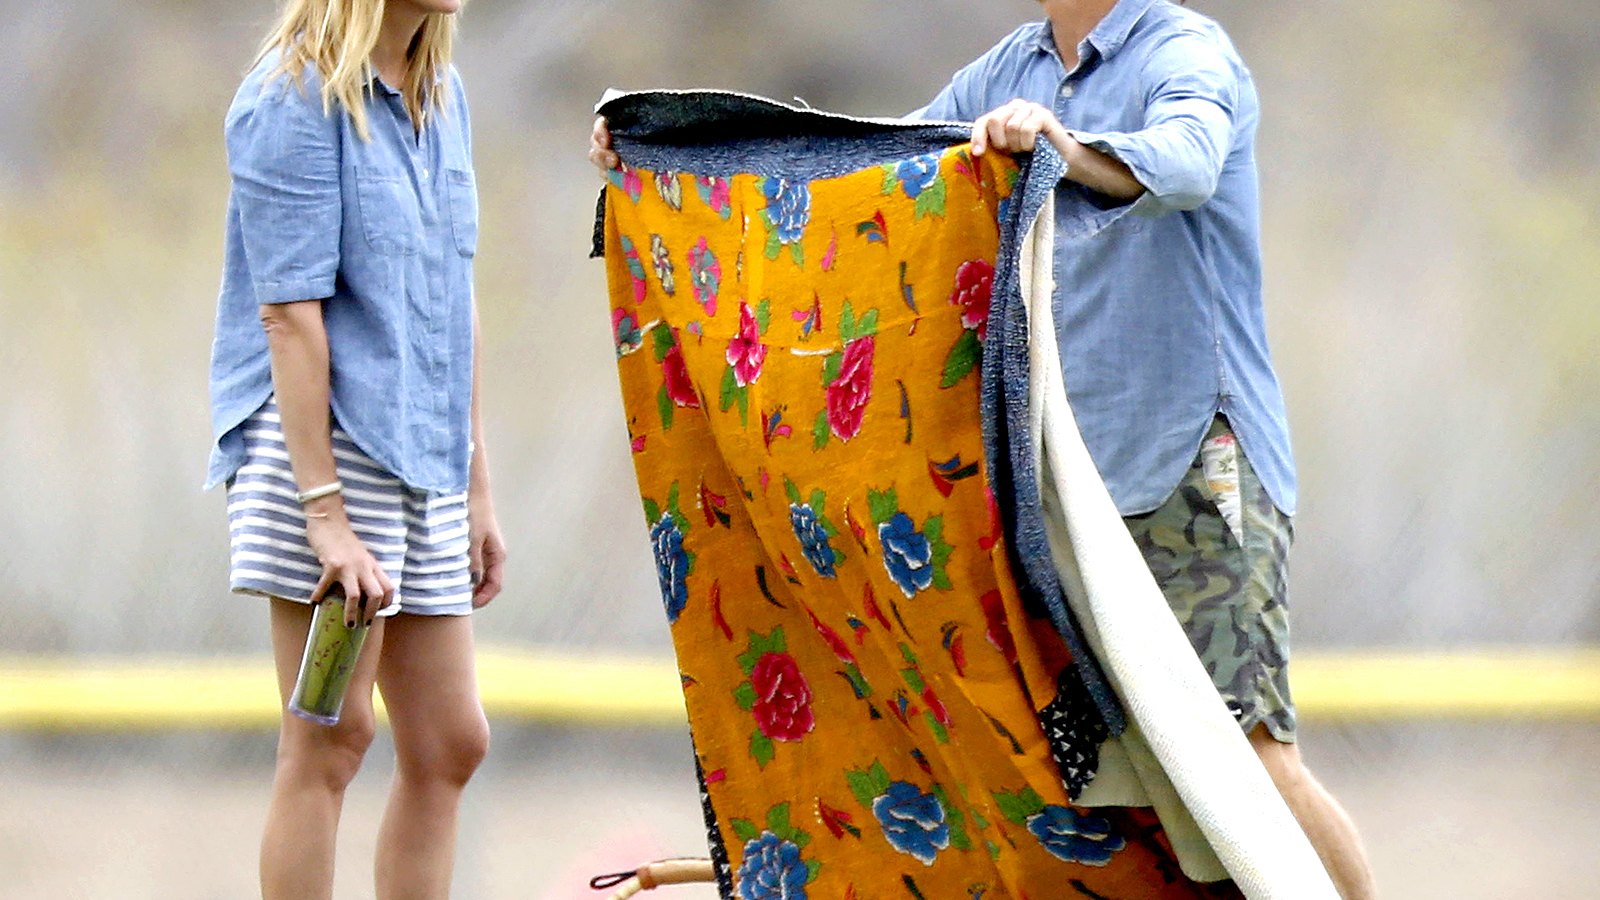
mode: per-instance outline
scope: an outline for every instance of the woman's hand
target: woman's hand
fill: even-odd
[[[1066,154],[1066,143],[1073,141],[1054,113],[1048,107],[1018,99],[1010,102],[981,117],[974,123],[972,135],[973,156],[982,156],[989,148],[1006,153],[1032,151],[1035,147],[1038,136],[1043,135]]]
[[[503,585],[503,570],[507,555],[505,545],[491,501],[487,495],[474,493],[469,499],[469,559],[474,584],[472,606],[477,609],[487,605],[500,593]]]
[[[616,169],[620,166],[620,160],[618,156],[611,148],[611,137],[607,121],[604,117],[596,117],[591,138],[591,144],[588,156],[589,160],[603,173]]]
[[[386,573],[352,529],[340,505],[323,511],[327,516],[307,518],[307,540],[323,567],[323,574],[312,594],[313,603],[319,600],[337,584],[344,597],[332,596],[325,598],[332,603],[343,599],[346,625],[371,625],[378,612],[393,601],[395,590]]]

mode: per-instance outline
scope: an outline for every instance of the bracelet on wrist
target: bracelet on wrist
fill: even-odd
[[[298,503],[303,505],[317,499],[342,493],[343,488],[342,481],[337,481],[296,493],[295,497]]]

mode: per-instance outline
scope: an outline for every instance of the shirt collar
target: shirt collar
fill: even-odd
[[[371,85],[374,93],[378,95],[395,96],[402,96],[402,91],[390,86],[374,71],[372,75]]]
[[[1120,0],[1116,5],[1087,36],[1087,42],[1095,48],[1102,58],[1109,59],[1117,53],[1127,40],[1135,26],[1158,0]],[[1058,54],[1050,22],[1046,19],[1037,37],[1037,46],[1040,51],[1054,55]]]

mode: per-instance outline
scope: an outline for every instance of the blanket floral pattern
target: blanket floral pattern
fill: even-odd
[[[1071,657],[1049,622],[1023,609],[1007,560],[999,515],[981,469],[978,373],[1003,213],[1017,173],[1010,161],[954,148],[815,182],[747,174],[724,177],[625,168],[613,174],[605,229],[612,318],[623,397],[648,532],[681,673],[725,896],[748,900],[941,900],[1238,896],[1229,885],[1201,886],[1183,879],[1149,810],[1074,808],[1040,720]]]

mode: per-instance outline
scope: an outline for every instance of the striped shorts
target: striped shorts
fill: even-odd
[[[354,531],[384,569],[396,590],[395,601],[379,614],[466,615],[472,611],[467,494],[440,495],[411,489],[362,452],[337,424],[331,432],[337,474],[342,483],[345,511]],[[247,460],[227,485],[231,549],[231,587],[234,592],[275,597],[308,604],[323,570],[306,539],[306,521],[299,503],[275,401],[270,400],[242,425]]]

